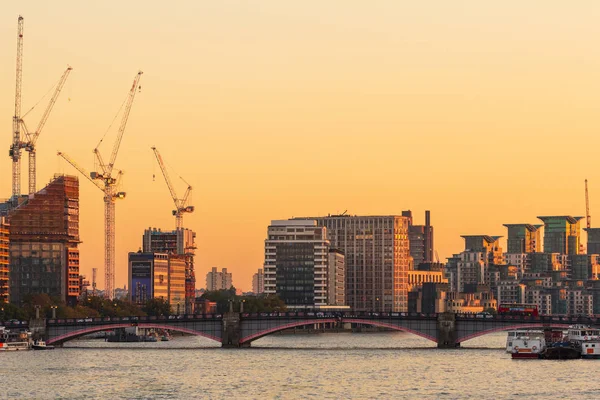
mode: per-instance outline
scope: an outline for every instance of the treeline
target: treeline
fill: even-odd
[[[53,309],[55,308],[56,317],[61,319],[70,318],[117,317],[126,316],[149,316],[170,315],[170,309],[169,304],[164,300],[159,298],[149,300],[144,306],[140,307],[124,300],[110,300],[96,296],[91,296],[87,297],[79,304],[73,307],[66,304],[58,298],[50,296],[46,294],[38,294],[25,297],[22,307],[9,303],[0,303],[0,320],[8,320],[13,319],[24,320],[28,320],[35,317],[36,313],[36,308],[39,307],[40,318],[51,318]]]
[[[242,304],[244,312],[259,312],[286,311],[286,304],[276,295],[242,296],[236,295],[236,290],[233,286],[230,290],[209,291],[205,292],[200,298],[204,299],[218,303],[217,304],[217,313],[224,313],[230,310],[230,303],[236,312],[241,310]]]

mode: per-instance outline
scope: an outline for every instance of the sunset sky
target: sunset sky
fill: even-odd
[[[14,98],[17,16],[25,17],[23,96],[23,112],[35,104],[56,82],[68,64],[74,68],[38,142],[38,190],[57,173],[78,174],[55,154],[60,149],[90,171],[94,168],[92,151],[117,113],[139,68],[144,72],[115,167],[125,171],[123,186],[128,198],[117,203],[117,287],[123,287],[127,278],[127,252],[139,249],[144,228],[174,229],[173,204],[150,147],[155,145],[171,168],[170,173],[180,195],[186,190],[177,173],[192,184],[195,213],[184,217],[185,226],[197,231],[196,287],[204,288],[206,272],[214,266],[231,270],[235,287],[251,290],[251,277],[263,263],[263,245],[269,220],[344,212],[363,215],[396,214],[411,208],[418,224],[424,223],[424,209],[431,209],[436,248],[442,259],[463,249],[461,234],[507,235],[503,223],[540,223],[538,215],[585,215],[584,178],[589,179],[592,221],[600,223],[600,169],[598,165],[600,114],[600,2],[512,1],[495,3],[476,1],[270,1],[102,1],[38,1],[4,2],[0,7],[0,121],[5,135],[0,135],[0,197],[11,197],[9,156]],[[81,271],[91,277],[91,267],[99,267],[99,286],[103,288],[103,194],[80,175]],[[118,121],[107,135],[101,150],[109,159]],[[25,119],[29,126],[37,124],[47,98]],[[22,188],[26,192],[26,154],[24,154]]]

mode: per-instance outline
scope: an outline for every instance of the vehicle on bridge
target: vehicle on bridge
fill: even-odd
[[[525,304],[514,303],[510,304],[500,304],[498,308],[498,314],[503,315],[510,315],[531,316],[535,317],[539,316],[538,307],[534,304]]]

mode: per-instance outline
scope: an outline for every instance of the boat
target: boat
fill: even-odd
[[[531,339],[537,339],[545,337],[544,332],[540,330],[516,330],[512,331],[508,331],[506,346],[506,353],[513,353],[514,340],[519,337],[528,337]],[[562,339],[562,334],[561,337]]]
[[[169,335],[167,334],[166,334],[161,337],[161,341],[170,341],[171,339]]]
[[[596,328],[592,328],[584,325],[575,325],[570,327],[569,328],[567,338],[572,345],[580,352],[582,358],[600,358],[600,330]]]
[[[600,340],[589,340],[582,343],[581,353],[581,357],[587,359],[600,359]]]
[[[517,336],[512,341],[512,350],[511,357],[514,359],[538,359],[541,353],[546,347],[544,337],[542,333],[542,337]]]
[[[39,340],[35,340],[31,347],[35,350],[53,350],[55,347],[51,345],[47,345],[44,341]]]
[[[540,359],[577,359],[581,358],[581,353],[572,343],[568,341],[562,341],[564,342],[559,342],[548,345],[542,353],[540,353]]]
[[[6,329],[6,328],[0,325],[0,351],[16,351],[31,350],[31,332],[23,329],[19,331]]]

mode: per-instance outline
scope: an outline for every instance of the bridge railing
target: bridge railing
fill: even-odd
[[[393,318],[422,318],[433,319],[437,318],[437,314],[431,314],[411,312],[376,312],[340,311],[288,311],[286,312],[276,312],[242,313],[240,318],[255,319],[293,318],[299,319],[316,318],[359,318],[370,319]]]
[[[47,319],[48,325],[61,325],[84,324],[104,324],[116,322],[123,323],[131,323],[133,324],[141,322],[164,322],[168,321],[172,322],[177,321],[185,322],[201,320],[218,320],[222,319],[222,314],[184,314],[179,315],[151,316],[98,317],[88,318]]]

